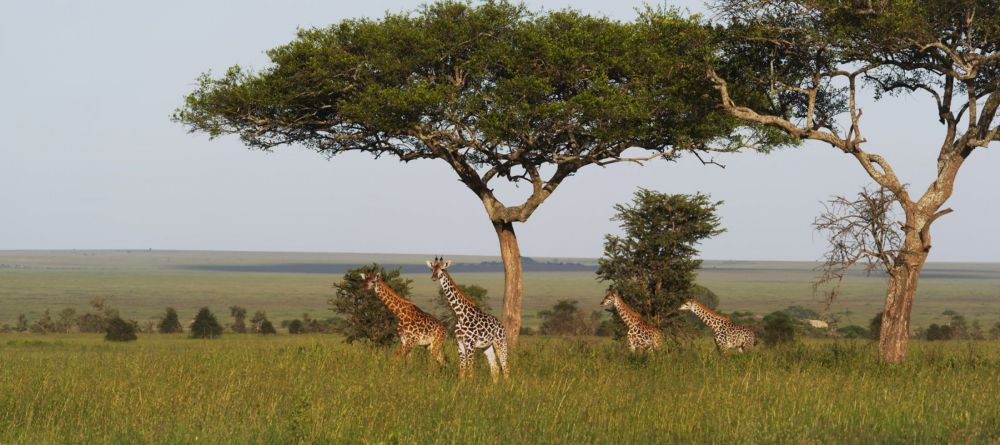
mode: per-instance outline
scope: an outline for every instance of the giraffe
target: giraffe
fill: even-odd
[[[508,352],[506,330],[501,322],[495,317],[483,311],[462,293],[446,269],[450,266],[451,262],[437,257],[432,261],[426,261],[432,272],[431,279],[439,282],[447,298],[449,304],[456,315],[455,336],[458,343],[459,361],[459,378],[463,379],[473,371],[474,356],[476,349],[483,349],[490,366],[491,377],[496,383],[501,368],[505,378],[509,377]]]
[[[662,334],[655,326],[643,320],[640,315],[632,309],[624,302],[619,293],[613,292],[609,290],[600,305],[604,306],[613,305],[622,320],[628,328],[627,335],[627,339],[630,352],[649,352],[652,350],[660,351]]]
[[[373,290],[375,294],[383,303],[399,320],[397,331],[401,342],[401,346],[396,357],[407,357],[414,346],[426,346],[430,354],[442,367],[445,363],[443,349],[447,334],[446,329],[440,321],[423,311],[412,302],[401,296],[394,291],[384,282],[379,274],[360,274],[367,289]]]
[[[689,300],[680,306],[679,310],[692,312],[713,331],[718,353],[728,349],[736,348],[740,353],[756,344],[756,335],[751,328],[733,323],[729,318],[716,313],[694,300]]]

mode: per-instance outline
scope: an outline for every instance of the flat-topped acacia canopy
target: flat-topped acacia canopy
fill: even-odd
[[[345,151],[361,151],[402,160],[438,159],[448,163],[462,181],[482,202],[498,233],[506,272],[503,320],[514,337],[519,331],[521,284],[520,256],[512,223],[526,221],[540,204],[567,178],[586,166],[677,157],[681,152],[732,151],[745,144],[733,131],[735,120],[720,111],[703,64],[712,55],[710,29],[669,11],[648,11],[634,22],[621,22],[571,11],[537,13],[505,2],[487,2],[477,5],[446,1],[428,5],[411,13],[388,14],[380,19],[349,19],[326,28],[301,30],[294,41],[267,52],[273,64],[255,73],[235,66],[219,78],[205,74],[173,119],[213,137],[236,133],[248,147],[268,150],[282,144],[299,144],[331,157]],[[532,193],[519,205],[504,204],[494,194],[491,181],[529,182]],[[647,151],[636,158],[622,156],[632,146]]]

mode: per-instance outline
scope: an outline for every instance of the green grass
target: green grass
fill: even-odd
[[[632,443],[988,443],[1000,439],[1000,414],[996,396],[1000,391],[1000,342],[914,344],[909,362],[895,367],[876,363],[872,345],[866,342],[813,341],[781,349],[759,349],[743,355],[719,357],[707,341],[698,342],[692,350],[660,353],[649,357],[628,355],[621,344],[602,339],[561,339],[528,337],[512,358],[512,379],[491,385],[481,355],[475,379],[457,382],[453,343],[448,349],[450,364],[445,370],[434,369],[421,350],[408,363],[392,358],[391,353],[343,343],[338,336],[224,336],[221,340],[199,341],[178,336],[146,335],[130,344],[109,344],[96,335],[0,335],[0,443]]]

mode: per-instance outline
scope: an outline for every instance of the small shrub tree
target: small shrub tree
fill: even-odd
[[[233,324],[230,326],[231,330],[235,333],[246,333],[247,329],[246,328],[245,322],[247,311],[247,309],[240,306],[234,305],[229,308],[231,313],[231,315],[234,320]]]
[[[107,320],[105,330],[105,340],[122,342],[133,341],[137,339],[137,326],[135,322],[125,320],[120,317],[114,317]]]
[[[791,317],[783,311],[773,312],[765,316],[763,322],[763,332],[760,339],[768,346],[773,346],[794,341],[795,337],[795,328]]]
[[[277,333],[271,321],[270,321],[265,318],[261,323],[260,332],[263,335],[273,335]]]
[[[662,328],[668,336],[675,338],[692,325],[689,318],[681,315],[676,308],[692,296],[696,271],[701,265],[701,260],[694,259],[698,252],[697,246],[702,240],[723,232],[716,211],[721,202],[712,202],[707,195],[670,195],[640,188],[635,194],[632,203],[615,205],[617,213],[611,220],[619,221],[623,234],[605,236],[604,256],[599,260],[598,279],[611,283],[611,289],[619,292],[625,302],[650,322]],[[707,292],[698,292],[705,297],[715,296]]]
[[[173,307],[167,307],[158,326],[158,332],[162,334],[166,334],[179,333],[183,332],[183,329],[176,311]]]
[[[296,319],[291,321],[288,325],[288,330],[289,334],[301,334],[304,330],[302,320]]]
[[[19,314],[16,326],[14,329],[17,332],[24,332],[28,331],[29,327],[29,323],[26,315],[22,313],[23,314]]]
[[[926,340],[931,341],[951,340],[954,336],[954,332],[951,326],[947,325],[939,325],[935,323],[929,326],[925,333]]]
[[[869,338],[869,332],[864,328],[860,326],[854,325],[848,325],[837,329],[836,332],[843,336],[843,337],[852,339],[857,338]]]
[[[359,268],[348,270],[339,283],[334,284],[336,295],[327,302],[335,312],[344,316],[345,322],[339,327],[348,344],[361,339],[379,347],[387,347],[395,341],[397,334],[395,329],[396,321],[395,317],[372,292],[366,288],[360,274],[380,274],[387,285],[400,295],[405,297],[409,294],[412,281],[401,277],[399,269],[387,271],[381,266],[373,263]]]
[[[54,332],[56,328],[55,324],[51,318],[49,309],[45,309],[42,314],[40,318],[30,327],[31,332],[36,333],[42,334]]]
[[[447,298],[443,290],[439,288],[435,305],[438,319],[444,324],[449,333],[453,332],[457,320],[456,316],[448,302]],[[482,310],[490,313],[492,309],[487,298],[488,290],[482,287],[474,284],[457,284],[462,293],[476,304]]]
[[[576,300],[561,300],[549,310],[539,312],[538,316],[542,321],[538,332],[543,335],[574,336],[593,335],[596,330],[600,320],[600,313],[598,312],[588,315],[578,308]]]
[[[210,311],[208,307],[203,307],[198,312],[190,328],[191,334],[193,338],[200,338],[204,339],[211,338],[216,338],[222,335],[223,328],[219,323],[214,315]]]
[[[1000,339],[1000,322],[997,322],[990,328],[989,333],[989,338],[993,340],[995,340]]]

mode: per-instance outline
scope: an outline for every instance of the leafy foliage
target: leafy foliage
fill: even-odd
[[[612,289],[618,291],[627,304],[649,321],[665,329],[666,333],[675,335],[689,324],[688,318],[680,315],[675,309],[686,299],[700,297],[716,307],[719,298],[708,290],[694,285],[695,273],[702,261],[694,258],[698,253],[696,246],[701,240],[723,232],[715,212],[721,202],[711,202],[706,195],[671,195],[639,188],[630,205],[616,204],[617,213],[613,220],[620,221],[623,235],[608,235],[605,239],[604,256],[600,259],[597,274],[600,280],[610,282]]]
[[[302,321],[298,319],[295,319],[290,322],[288,326],[288,330],[289,334],[300,334],[304,332],[304,329]]]
[[[574,300],[561,300],[549,310],[539,312],[538,316],[541,321],[538,332],[542,335],[567,336],[575,336],[594,335],[601,320],[600,312],[595,312],[591,314],[587,314],[577,307],[578,302]]]
[[[764,317],[763,324],[763,331],[761,335],[761,339],[767,346],[773,346],[794,341],[795,337],[795,327],[792,318],[786,313],[782,311],[778,311],[769,314]]]
[[[234,320],[233,324],[230,326],[231,330],[235,333],[246,333],[247,330],[245,322],[247,311],[247,309],[243,307],[236,305],[230,306],[230,313]]]
[[[168,307],[162,317],[158,326],[159,333],[164,334],[179,333],[183,332],[183,328],[179,320],[178,314],[174,308]]]
[[[203,307],[198,312],[190,328],[192,338],[202,338],[200,339],[216,338],[222,335],[223,328],[219,323],[214,315],[210,311],[208,307]]]
[[[260,325],[260,329],[259,333],[263,335],[272,335],[277,334],[277,332],[271,321],[265,318]]]
[[[401,277],[399,269],[387,271],[380,265],[374,263],[359,268],[348,270],[340,281],[334,285],[337,294],[327,302],[333,310],[345,318],[344,323],[339,327],[347,342],[362,340],[377,346],[384,347],[391,345],[397,337],[395,316],[385,306],[372,291],[366,288],[360,274],[379,274],[385,283],[398,294],[405,297],[409,294],[412,281]]]
[[[110,341],[124,342],[133,341],[137,339],[136,333],[138,329],[136,323],[132,321],[127,321],[119,317],[114,317],[107,321],[105,333],[105,340]]]

